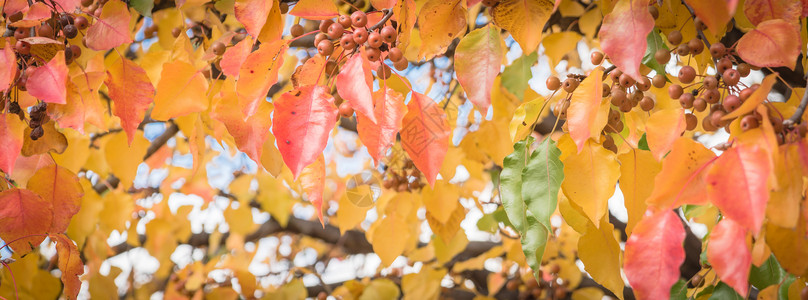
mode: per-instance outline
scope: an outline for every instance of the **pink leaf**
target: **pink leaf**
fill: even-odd
[[[234,10],[236,19],[243,24],[248,34],[254,37],[258,37],[266,21],[273,4],[273,0],[236,0],[234,4]]]
[[[253,41],[251,36],[247,36],[235,45],[228,48],[222,56],[220,63],[222,69],[222,73],[228,76],[234,77],[238,76],[240,68],[252,50]]]
[[[682,245],[686,235],[682,224],[678,216],[672,210],[663,210],[652,214],[649,210],[641,221],[637,224],[625,245],[624,262],[624,272],[638,299],[669,299],[671,286],[679,279],[679,268],[685,257],[684,249]]]
[[[746,298],[748,291],[748,280],[752,258],[751,252],[746,242],[747,230],[739,224],[728,218],[724,218],[712,229],[707,246],[707,255],[708,261],[712,266],[721,280],[731,286],[741,295]]]
[[[104,50],[108,50],[133,41],[130,35],[129,25],[131,16],[126,4],[119,0],[110,0],[103,6],[101,15],[87,31],[85,39],[88,48],[99,51]]]
[[[407,106],[408,110],[402,121],[403,128],[400,134],[402,146],[417,167],[425,176],[428,182],[433,186],[448,149],[451,130],[445,111],[441,108],[430,98],[425,95],[413,92],[411,99]]]
[[[59,51],[48,63],[41,67],[35,68],[29,75],[26,87],[30,95],[43,101],[49,103],[66,104],[66,88],[67,74],[68,70],[66,65],[63,51]]]
[[[363,54],[354,55],[345,63],[337,77],[336,84],[339,95],[344,99],[357,111],[365,115],[371,122],[376,123],[376,117],[373,111],[372,84],[372,80],[370,64]]]
[[[496,27],[490,24],[485,27],[473,31],[466,35],[459,43],[456,48],[454,60],[458,81],[466,92],[469,99],[484,115],[491,104],[491,92],[496,77],[499,73],[504,52],[502,46],[502,40],[500,36],[500,30]]]
[[[361,113],[357,113],[357,129],[359,137],[363,144],[367,147],[370,154],[374,161],[377,165],[382,158],[386,156],[387,151],[392,147],[396,140],[397,135],[402,126],[402,120],[407,109],[404,103],[404,96],[392,89],[388,88],[384,90],[380,90],[373,93],[375,104],[374,113],[378,122],[374,123]]]
[[[22,150],[24,130],[27,125],[19,119],[17,115],[11,114],[2,114],[0,117],[0,140],[3,140],[0,144],[0,170],[8,174],[12,174],[16,160]]]
[[[5,38],[5,47],[0,54],[0,91],[3,91],[9,88],[14,79],[14,77],[17,71],[16,58],[12,45],[9,38]]]
[[[754,144],[742,145],[744,144],[727,149],[715,162],[707,172],[705,179],[709,200],[718,207],[725,217],[732,219],[741,225],[757,234],[763,222],[769,197],[769,191],[767,183],[771,168],[767,151]]]
[[[305,86],[283,94],[274,102],[275,110],[272,122],[272,130],[284,161],[296,179],[303,169],[303,168],[315,161],[325,148],[329,135],[334,126],[338,110],[334,104],[334,99],[329,92],[328,88],[323,86]]]
[[[633,1],[623,0],[618,1],[611,13],[605,16],[599,34],[603,51],[609,58],[612,63],[616,65],[619,69],[633,78],[639,81],[642,76],[639,70],[641,62],[647,47],[647,42],[646,38],[648,34],[654,27],[654,21],[647,7],[648,1]]]
[[[790,23],[781,19],[775,19],[762,22],[753,30],[748,32],[739,39],[736,50],[741,58],[745,61],[756,66],[763,67],[775,67],[784,66],[793,70],[796,65],[797,58],[800,54],[801,40],[799,28]]]

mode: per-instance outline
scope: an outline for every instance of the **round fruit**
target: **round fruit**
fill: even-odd
[[[654,76],[652,80],[652,85],[657,88],[663,88],[667,82],[666,76],[662,74],[658,74]]]
[[[706,30],[707,28],[706,24],[698,17],[695,17],[694,20],[694,24],[698,30]]]
[[[754,89],[750,88],[747,88],[740,91],[738,95],[741,101],[744,101],[750,97],[754,91]]]
[[[549,76],[546,81],[546,85],[548,89],[553,91],[557,90],[561,87],[561,83],[558,77],[554,76]]]
[[[655,6],[649,6],[648,9],[649,9],[649,13],[651,14],[653,19],[656,20],[659,16],[659,11],[657,7]]]
[[[64,53],[66,64],[70,64],[73,60],[73,54],[71,50],[70,52],[68,48]]]
[[[711,119],[712,114],[707,114],[702,120],[701,125],[702,123],[702,128],[706,131],[710,131],[710,132],[718,130],[719,127],[716,126],[712,124]]]
[[[663,65],[667,64],[670,60],[671,56],[670,51],[664,48],[661,48],[656,51],[654,56],[656,61],[661,65]]]
[[[314,45],[318,45],[320,41],[329,39],[328,35],[322,32],[317,34],[316,33],[314,41]],[[344,35],[343,36],[344,38]]]
[[[226,46],[221,42],[215,42],[212,46],[212,51],[215,55],[219,56],[223,55],[226,49]]]
[[[752,114],[742,117],[740,125],[742,130],[745,131],[756,128],[759,126],[759,120]]]
[[[290,34],[294,37],[298,37],[304,34],[304,29],[302,25],[298,24],[294,24],[290,29]]]
[[[694,54],[695,55],[697,55],[703,52],[704,48],[704,44],[701,39],[697,38],[693,38],[695,39],[691,39],[688,43],[688,46],[690,50],[690,52]]]
[[[684,93],[679,97],[679,101],[682,108],[688,109],[692,108],[695,100],[695,97],[690,93]]]
[[[328,296],[326,292],[322,291],[317,295],[317,300],[326,300]]]
[[[683,38],[681,32],[677,30],[673,30],[675,31],[671,31],[667,36],[668,41],[672,44],[674,45],[678,45],[681,44]]]
[[[636,82],[635,85],[640,91],[648,91],[651,87],[651,80],[644,76],[642,76],[640,81]]]
[[[732,67],[732,63],[730,59],[726,57],[724,57],[719,60],[716,68],[719,74],[722,74],[725,70],[733,68]]]
[[[349,118],[354,115],[354,111],[350,105],[346,102],[341,103],[339,106],[339,114],[344,118]]]
[[[348,33],[348,34],[343,35],[340,41],[341,46],[346,50],[350,50],[354,49],[357,45],[352,34]]]
[[[736,68],[739,73],[741,77],[745,77],[749,75],[751,71],[751,68],[749,64],[745,63],[741,63],[736,66]]]
[[[709,115],[711,124],[718,128],[725,126],[728,122],[721,119],[727,114],[722,110],[716,110]]]
[[[361,11],[357,11],[353,13],[352,13],[350,18],[353,26],[358,28],[359,27],[363,27],[368,24],[367,23],[367,17],[365,13]]]
[[[716,77],[712,76],[706,76],[703,80],[703,86],[707,89],[713,89],[717,88],[718,84],[718,81]]]
[[[719,100],[721,95],[718,89],[708,89],[702,92],[702,96],[705,100],[707,103],[712,104],[718,103]]]
[[[77,58],[81,56],[82,52],[81,48],[77,45],[71,45],[69,48],[72,53],[74,58]]]
[[[381,55],[381,51],[379,49],[375,48],[366,47],[365,49],[367,58],[371,61],[378,61]]]
[[[83,16],[76,16],[74,19],[74,24],[79,30],[83,30],[87,28],[88,28],[89,24],[87,19]]]
[[[76,37],[78,33],[78,29],[73,25],[67,25],[62,28],[62,31],[67,38],[70,39],[74,38]]]
[[[331,25],[335,23],[332,19],[328,19],[321,21],[321,22],[318,28],[323,33],[328,33],[328,29]]]
[[[333,50],[333,45],[331,41],[327,40],[322,40],[317,46],[318,51],[320,55],[324,56],[328,56],[332,54],[334,49]]]
[[[178,27],[176,27],[172,29],[172,36],[176,38],[182,33],[182,30]]]
[[[695,79],[696,73],[695,69],[693,67],[689,66],[685,66],[680,69],[678,74],[678,78],[682,83],[687,84],[691,83]]]
[[[684,92],[682,86],[677,84],[672,84],[674,85],[669,86],[668,91],[669,96],[673,99],[678,99],[683,93]]]
[[[619,78],[619,83],[622,87],[627,88],[634,84],[635,82],[633,78],[627,74],[623,73]]]
[[[340,16],[338,19],[338,23],[342,25],[345,28],[351,27],[352,24],[351,19],[348,15],[340,15]]]
[[[577,87],[579,83],[578,80],[571,78],[567,78],[562,84],[563,89],[567,92],[570,93],[572,93]]]
[[[22,41],[20,41],[18,40],[15,45],[15,49],[19,54],[26,55],[30,53],[31,47],[29,43]]]
[[[18,27],[15,31],[14,34],[15,39],[19,40],[25,38],[27,38],[29,35],[29,29],[27,28]]]
[[[740,79],[740,74],[737,70],[733,69],[728,69],[724,71],[722,76],[723,80],[726,85],[731,86],[737,85]]]
[[[693,103],[693,109],[698,112],[702,112],[706,110],[708,104],[704,98],[699,97],[695,99]]]
[[[519,280],[515,279],[512,279],[508,281],[506,285],[506,288],[511,291],[515,291],[519,288],[520,284]]]
[[[389,25],[382,28],[381,33],[380,33],[385,42],[389,43],[393,43],[395,42],[397,37],[397,33],[396,29]]]
[[[596,51],[594,52],[592,52],[590,56],[590,60],[593,65],[600,65],[602,62],[604,58],[604,54],[602,52]]]
[[[398,61],[394,61],[394,68],[399,71],[404,71],[408,66],[408,60],[404,59],[402,59]]]
[[[353,35],[354,41],[359,45],[363,44],[367,41],[368,37],[368,33],[366,29],[362,28],[357,28],[359,29],[354,30]]]
[[[52,37],[54,32],[52,27],[46,23],[44,24],[42,24],[37,31],[38,36],[43,37]]]
[[[653,109],[655,104],[653,99],[652,99],[649,97],[645,96],[641,101],[640,99],[639,105],[642,110],[647,112]]]
[[[330,75],[334,75],[340,72],[338,66],[335,61],[331,60],[330,60],[326,62],[325,69],[326,74]]]
[[[619,107],[623,105],[623,103],[628,102],[628,97],[627,93],[623,89],[616,87],[615,87],[611,89],[611,104]]]
[[[690,49],[687,44],[681,44],[677,46],[676,51],[679,56],[685,56],[689,54],[690,54]]]
[[[698,120],[696,116],[695,115],[691,113],[687,113],[686,115],[685,113],[686,129],[686,130],[690,131],[695,129],[697,125]]]
[[[339,23],[333,23],[328,27],[327,31],[327,35],[332,39],[337,39],[341,37],[343,35],[344,31],[344,27]]]
[[[722,43],[715,43],[711,45],[710,49],[710,53],[712,57],[717,59],[723,57],[726,53],[726,48],[724,44]]]
[[[281,14],[285,14],[288,13],[289,6],[288,5],[286,2],[280,2],[279,7],[280,12]]]
[[[73,18],[69,16],[71,15],[65,14],[61,14],[59,18],[59,22],[62,27],[66,26],[73,23]]]
[[[729,95],[724,98],[724,99],[722,103],[723,108],[728,112],[731,112],[741,106],[742,102],[740,98],[738,96],[734,95]]]
[[[381,35],[377,32],[374,31],[368,34],[368,45],[374,48],[379,48],[383,43],[383,39]]]
[[[390,67],[383,63],[381,63],[379,67],[376,71],[378,77],[383,79],[387,79],[391,76],[392,72],[392,69],[391,71]]]
[[[388,56],[387,56],[391,61],[396,62],[402,59],[403,58],[403,54],[401,50],[398,48],[391,48],[388,52]]]

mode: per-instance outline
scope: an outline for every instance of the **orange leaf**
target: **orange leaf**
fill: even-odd
[[[151,113],[151,119],[162,121],[196,112],[205,111],[209,105],[209,101],[207,95],[208,83],[204,76],[191,64],[178,60],[164,64],[154,100],[155,105]]]
[[[520,46],[524,55],[530,55],[537,50],[542,38],[542,30],[552,14],[554,4],[552,0],[503,0],[493,7],[491,13],[494,24],[508,31]]]
[[[303,169],[300,175],[300,182],[302,189],[308,200],[314,205],[318,218],[324,227],[323,215],[322,211],[323,193],[325,182],[325,166],[323,156],[321,153],[315,160],[315,161]]]
[[[768,178],[771,172],[771,168],[767,152],[756,145],[738,145],[724,152],[709,169],[705,177],[709,200],[720,209],[724,215],[757,234],[763,222],[767,203],[769,199]]]
[[[78,177],[72,172],[62,167],[55,165],[51,165],[40,169],[29,179],[27,186],[29,190],[37,194],[53,205],[53,214],[52,223],[48,232],[53,233],[62,233],[66,231],[71,219],[79,210],[81,203],[81,198],[84,193],[83,189],[79,183]]]
[[[112,49],[123,44],[134,42],[130,36],[129,24],[131,16],[126,4],[119,0],[110,0],[104,5],[100,16],[93,25],[88,28],[85,38],[86,42],[88,48],[99,51]]]
[[[469,99],[484,115],[491,104],[491,92],[496,77],[499,73],[504,53],[499,29],[490,24],[485,27],[473,31],[461,39],[456,48],[454,58],[456,74],[458,81],[466,92]]]
[[[374,113],[372,92],[373,82],[371,72],[370,63],[363,53],[359,55],[354,55],[348,59],[337,76],[336,83],[337,91],[342,98],[346,100],[356,111],[365,115],[371,122],[376,123],[376,117]]]
[[[764,78],[759,87],[744,101],[742,105],[733,111],[724,116],[721,120],[727,120],[741,116],[753,111],[762,103],[767,99],[773,85],[776,81],[777,75],[775,74],[770,74]]]
[[[752,257],[751,252],[746,242],[747,230],[739,224],[728,218],[724,218],[714,227],[710,234],[709,241],[707,245],[707,257],[708,261],[715,271],[719,278],[737,291],[741,296],[746,297],[748,293],[748,280]]]
[[[26,87],[30,95],[43,101],[49,103],[66,104],[66,88],[67,74],[68,70],[66,65],[63,51],[59,51],[53,59],[43,66],[36,68],[32,71],[28,69],[29,75]]]
[[[315,161],[325,148],[329,135],[334,126],[338,110],[334,104],[334,99],[325,86],[306,86],[283,94],[274,102],[275,110],[272,122],[272,131],[277,140],[278,148],[282,155],[284,161],[296,179],[303,168]]]
[[[23,19],[9,24],[10,26],[27,28],[25,27],[33,27],[40,24],[42,20],[50,18],[51,14],[51,8],[43,2],[36,2],[31,5],[25,15]]]
[[[745,61],[753,65],[761,67],[774,67],[785,66],[792,70],[795,68],[797,59],[800,53],[801,44],[800,29],[793,24],[781,19],[775,19],[762,22],[753,30],[748,32],[739,39],[736,50],[741,58]]]
[[[12,45],[9,38],[5,38],[5,47],[0,55],[0,91],[3,91],[9,88],[14,79],[15,75],[17,71],[16,58]]]
[[[461,36],[465,31],[467,27],[467,10],[465,0],[428,0],[423,6],[418,14],[418,21],[420,32],[420,37],[422,42],[420,51],[418,57],[426,59],[430,59],[444,52],[456,37]]]
[[[339,14],[336,6],[332,0],[300,0],[289,12],[289,14],[294,16],[312,20],[322,20],[337,17]]]
[[[53,204],[31,191],[25,189],[13,188],[0,193],[0,203],[4,203],[0,208],[0,238],[7,243],[12,243],[10,246],[17,252],[23,255],[41,244],[51,226],[53,210]]]
[[[656,160],[661,161],[662,159],[673,146],[674,142],[679,138],[684,131],[686,126],[684,116],[684,110],[680,108],[678,109],[669,109],[657,111],[650,116],[646,123],[646,136],[648,145]]]
[[[380,160],[386,156],[387,152],[395,143],[396,137],[402,126],[402,121],[407,109],[404,103],[404,96],[392,89],[387,88],[384,90],[379,90],[373,93],[375,105],[374,112],[377,122],[375,123],[370,120],[362,113],[357,113],[357,129],[359,137],[362,142],[368,149],[369,154],[373,157],[375,163],[378,165]]]
[[[33,140],[30,136],[32,131],[31,127],[27,127],[23,136],[24,139],[22,148],[20,153],[25,156],[29,156],[51,152],[59,154],[63,153],[67,147],[68,142],[64,134],[63,134],[56,129],[56,123],[52,120],[50,120],[46,123],[41,125],[44,132],[43,136],[36,140]]]
[[[727,24],[731,19],[735,12],[738,0],[718,0],[710,1],[686,0],[687,4],[692,8],[696,16],[701,19],[713,35],[722,35],[726,30]]]
[[[56,3],[57,11],[72,12],[75,8],[80,7],[81,1],[82,0],[53,0],[52,2]]]
[[[56,249],[58,256],[58,266],[61,272],[61,280],[64,286],[64,294],[68,300],[76,299],[81,288],[81,281],[78,276],[84,274],[84,264],[81,259],[79,250],[72,240],[63,234],[48,235],[52,240],[56,241]]]
[[[641,62],[647,47],[647,36],[654,26],[654,20],[648,10],[648,1],[619,0],[609,15],[605,15],[599,34],[603,51],[608,56],[610,61],[622,71],[638,81],[641,80],[640,68]]]
[[[387,9],[391,8],[396,5],[397,1],[398,0],[370,0],[372,6],[378,10]]]
[[[103,116],[104,110],[98,97],[98,91],[102,83],[105,76],[104,72],[89,72],[74,76],[72,80],[67,80],[67,99],[66,104],[54,104],[48,105],[48,115],[59,124],[60,128],[74,128],[84,135],[84,128],[85,122],[89,122],[101,129],[106,129]]]
[[[242,109],[242,113],[246,116],[253,115],[257,109],[260,101],[266,101],[266,96],[271,86],[278,81],[278,71],[283,62],[283,54],[288,48],[287,41],[281,40],[269,43],[261,44],[258,50],[248,55],[241,67],[239,71],[239,77],[236,90],[239,97],[239,104]]]
[[[3,140],[0,144],[0,170],[10,175],[13,171],[16,160],[19,155],[23,145],[23,136],[25,128],[28,127],[17,115],[9,114],[2,114],[0,117],[0,140]]]
[[[272,7],[274,1],[270,0],[236,0],[233,7],[236,19],[243,24],[247,33],[257,38],[267,19],[268,14]]]
[[[705,204],[707,200],[705,196],[706,192],[706,185],[702,179],[708,164],[715,158],[715,154],[701,144],[687,137],[680,137],[674,143],[672,149],[663,161],[662,169],[655,179],[654,189],[651,195],[646,201],[649,205],[653,205],[660,209],[669,209],[684,204]]]
[[[131,145],[133,139],[137,128],[143,119],[146,111],[153,100],[155,91],[150,80],[143,69],[135,63],[125,58],[121,57],[119,60],[111,64],[107,70],[107,76],[105,83],[109,90],[109,96],[115,104],[113,113],[121,119],[121,126],[126,133],[128,138],[128,143]]]
[[[222,56],[220,63],[222,73],[228,76],[234,77],[238,76],[240,68],[252,50],[253,40],[251,36],[247,36],[235,45],[228,48]]]
[[[781,19],[793,24],[798,25],[802,14],[805,1],[761,0],[744,0],[744,14],[751,23],[756,26],[765,21],[775,19]]]
[[[326,85],[326,76],[321,75],[326,64],[326,59],[318,55],[308,59],[301,65],[296,68],[290,79],[292,83],[293,87],[297,88],[302,86],[311,85]]]
[[[679,268],[685,258],[683,244],[686,234],[678,215],[671,210],[663,209],[656,213],[646,212],[645,216],[637,225],[625,245],[624,262],[624,272],[638,299],[669,299],[671,286],[679,279]]]
[[[240,151],[244,152],[254,161],[260,164],[263,146],[268,134],[271,123],[271,118],[272,106],[269,102],[264,101],[259,104],[257,112],[252,116],[245,118],[236,104],[238,99],[232,87],[224,96],[219,103],[215,106],[213,118],[222,122],[233,137]]]
[[[8,0],[4,2],[3,12],[5,12],[7,16],[9,16],[28,7],[28,3],[27,0]]]
[[[428,182],[433,186],[448,149],[451,130],[445,111],[438,106],[432,99],[425,95],[413,92],[410,101],[407,106],[408,110],[402,121],[403,127],[400,134],[401,138],[401,144],[416,166],[425,176]]]
[[[591,137],[598,141],[600,137],[600,133],[607,122],[608,112],[610,105],[609,101],[602,98],[602,81],[603,67],[597,67],[583,80],[572,96],[568,110],[568,119],[567,124],[569,129],[570,137],[574,140],[579,152],[582,151],[587,140]]]

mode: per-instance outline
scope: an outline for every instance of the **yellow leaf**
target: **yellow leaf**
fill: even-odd
[[[466,13],[467,15],[466,1],[460,0],[428,0],[421,9],[418,14],[418,21],[420,32],[420,36],[422,43],[418,58],[422,58],[427,60],[431,59],[435,56],[444,52],[455,38],[462,36],[466,29]]]
[[[451,260],[453,257],[461,252],[465,249],[469,242],[464,232],[461,231],[454,235],[454,236],[448,244],[444,243],[442,239],[437,236],[433,236],[432,240],[434,247],[435,255],[439,264],[444,264]]]
[[[785,270],[792,274],[799,276],[803,275],[808,269],[808,239],[806,239],[806,223],[804,217],[799,220],[796,229],[785,228],[775,225],[770,222],[765,226],[766,230],[766,241],[778,261]]]
[[[617,157],[620,162],[620,176],[619,185],[624,197],[624,201],[628,214],[628,220],[626,228],[626,233],[629,237],[635,225],[642,219],[647,207],[645,201],[652,193],[654,186],[654,179],[661,170],[662,166],[660,162],[656,161],[650,151],[646,151],[633,149],[627,153],[622,154]]]
[[[616,159],[616,154],[589,140],[577,152],[571,147],[563,147],[560,141],[559,146],[566,157],[562,161],[564,165],[564,180],[561,186],[564,193],[570,201],[580,206],[590,221],[597,225],[606,213],[608,208],[608,199],[613,195],[619,174],[619,165]],[[570,144],[565,142],[565,146]]]
[[[685,204],[703,204],[707,201],[706,196],[706,186],[702,177],[705,173],[703,167],[715,157],[714,153],[699,143],[689,138],[681,137],[676,140],[670,153],[664,159],[660,173],[655,179],[654,189],[651,195],[646,199],[646,203],[661,209],[666,209]]]
[[[440,223],[446,223],[451,215],[459,204],[459,199],[460,199],[458,186],[450,183],[446,180],[442,180],[437,182],[436,183],[434,189],[427,185],[422,190],[424,203],[428,212],[437,219]]]
[[[163,219],[155,219],[146,224],[146,236],[148,236],[144,248],[148,250],[149,254],[159,261],[159,267],[155,276],[166,277],[169,275],[174,264],[172,263],[170,258],[178,244],[171,231],[171,224]]]
[[[378,255],[382,262],[382,266],[390,266],[397,257],[402,254],[405,248],[405,243],[410,234],[406,221],[403,217],[392,215],[378,221],[378,225],[373,231],[371,242],[374,252]]]
[[[448,243],[453,238],[460,228],[460,224],[463,219],[465,219],[465,209],[462,205],[458,205],[452,213],[450,217],[447,222],[441,222],[436,219],[428,210],[426,216],[428,222],[434,233],[443,239],[443,241]]]
[[[598,300],[604,298],[604,291],[596,287],[587,287],[585,288],[580,288],[573,291],[571,297],[572,300]],[[622,289],[621,292],[622,295]]]
[[[60,154],[52,154],[54,160],[58,165],[67,169],[75,173],[79,172],[87,161],[90,154],[87,150],[90,144],[90,140],[89,136],[84,135],[74,130],[64,129],[63,132],[68,141],[66,150]]]
[[[799,147],[797,144],[786,144],[779,147],[780,154],[775,158],[774,169],[774,173],[778,181],[777,188],[772,189],[766,211],[769,222],[778,226],[786,228],[794,228],[798,222],[803,191],[803,173],[802,164],[800,160]]]
[[[67,234],[76,242],[80,249],[83,248],[85,239],[95,230],[98,223],[99,214],[102,210],[104,206],[104,203],[100,196],[93,190],[91,182],[85,178],[81,178],[80,183],[84,191],[85,191],[81,201],[79,212],[72,218],[67,230]]]
[[[542,31],[553,10],[554,4],[553,0],[502,0],[494,7],[492,12],[493,22],[498,26],[510,32],[514,39],[522,48],[523,54],[527,55],[536,51],[542,38]]]
[[[269,43],[281,39],[284,27],[285,16],[281,14],[279,6],[279,1],[272,1],[272,7],[268,14],[267,19],[265,23],[258,36],[258,40],[262,43]]]
[[[207,94],[208,84],[201,72],[197,70],[194,66],[185,62],[177,60],[163,65],[163,70],[161,74],[161,79],[157,86],[155,99],[154,100],[155,105],[151,113],[151,118],[157,120],[166,120],[196,112],[205,111],[209,105]]]
[[[407,274],[402,277],[403,300],[410,300],[437,299],[440,294],[441,285],[440,284],[441,281],[447,273],[447,270],[442,268],[434,268],[430,266],[425,266],[421,268],[420,272]]]
[[[672,109],[656,111],[649,117],[646,123],[646,136],[649,149],[657,160],[661,160],[673,146],[673,143],[680,137],[686,126],[684,116],[684,110],[680,108],[678,109]]]
[[[608,218],[603,218],[600,222],[600,228],[596,228],[593,224],[589,223],[587,231],[580,239],[578,243],[578,254],[586,269],[593,279],[613,292],[621,299],[623,298],[623,289],[625,285],[621,277],[620,271],[622,264],[622,254],[619,243],[615,238],[614,230],[614,226],[608,222]]]
[[[544,45],[545,53],[550,60],[551,71],[555,72],[555,67],[562,59],[565,54],[576,49],[578,43],[582,37],[580,34],[572,31],[565,31],[563,32],[553,33],[544,38],[541,43]],[[573,2],[564,2],[568,4]]]
[[[369,185],[361,185],[357,187],[347,190],[339,200],[339,208],[337,212],[337,218],[340,231],[343,235],[346,231],[358,226],[361,222],[365,220],[366,216],[368,210],[373,207],[373,193]]]
[[[143,131],[137,131],[130,146],[128,146],[126,133],[121,132],[117,133],[111,138],[107,142],[104,148],[105,155],[107,164],[114,175],[119,178],[122,186],[126,189],[131,187],[136,176],[138,167],[143,160],[150,143],[143,135]]]
[[[252,232],[252,231],[257,225],[253,221],[251,209],[247,202],[238,202],[238,208],[234,208],[230,205],[223,213],[226,221],[232,234],[246,235]]]
[[[388,279],[384,278],[380,278],[372,281],[364,290],[364,291],[358,300],[392,299],[397,299],[400,295],[399,287],[394,283]]]
[[[529,133],[530,135],[534,123],[539,122],[539,114],[547,101],[543,97],[539,96],[538,98],[523,103],[518,106],[509,125],[509,132],[512,142],[514,143],[519,140],[524,139]]]

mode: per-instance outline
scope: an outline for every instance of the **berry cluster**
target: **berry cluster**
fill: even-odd
[[[41,102],[34,106],[33,106],[30,112],[30,120],[28,124],[32,130],[30,133],[30,137],[32,140],[36,140],[44,135],[44,131],[42,127],[42,124],[46,123],[50,120],[46,113],[47,109],[47,103]]]
[[[517,276],[507,281],[504,287],[510,291],[519,291],[518,299],[565,299],[569,292],[569,281],[564,281],[560,284],[558,283],[559,279],[559,273],[561,269],[558,264],[548,263],[539,273],[542,278],[537,279],[529,273],[522,276]],[[550,279],[545,281],[544,277],[545,272],[549,273]],[[503,273],[502,276],[507,277],[508,273]]]
[[[399,192],[413,191],[421,189],[424,185],[421,179],[421,174],[412,161],[408,159],[405,162],[403,167],[398,171],[388,168],[385,170],[386,178],[383,182],[384,189],[393,189]]]

